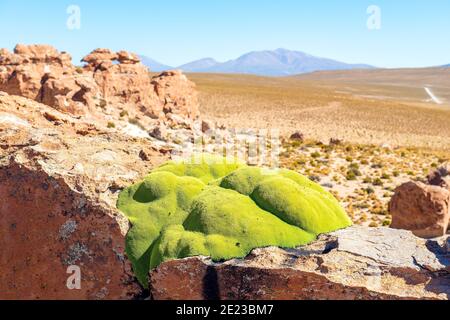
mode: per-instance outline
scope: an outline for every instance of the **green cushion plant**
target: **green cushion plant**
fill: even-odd
[[[295,172],[283,169],[273,171],[256,167],[251,167],[233,160],[204,155],[186,162],[178,162],[172,161],[154,170],[140,182],[122,191],[119,197],[117,206],[130,220],[132,227],[126,236],[126,251],[133,265],[134,271],[139,281],[146,287],[149,271],[165,261],[199,255],[209,256],[215,261],[245,257],[253,248],[272,246],[291,248],[310,243],[320,234],[330,232],[350,226],[351,221],[336,199],[319,185]]]

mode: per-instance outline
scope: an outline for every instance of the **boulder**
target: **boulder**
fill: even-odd
[[[166,158],[154,149],[148,140],[140,139],[102,129],[95,124],[21,97],[0,93],[0,244],[2,251],[0,258],[0,299],[132,299],[140,296],[143,290],[136,281],[125,252],[125,236],[129,227],[128,220],[115,208],[119,190],[138,180]],[[70,266],[79,266],[81,273],[81,289],[69,289],[67,282],[71,275]],[[139,154],[145,149],[148,161],[141,161]]]
[[[201,131],[202,133],[206,133],[210,131],[211,129],[212,131],[212,126],[210,122],[203,120],[201,123]]]
[[[430,173],[427,177],[428,183],[431,185],[439,186],[448,189],[450,192],[450,162],[444,164],[435,170]]]
[[[411,230],[417,236],[425,238],[430,238],[442,236],[447,232],[450,216],[450,191],[440,187],[428,185],[420,182],[407,182],[396,189],[392,198],[389,204],[389,210],[392,216],[392,221],[391,228]]]
[[[168,134],[166,126],[163,124],[158,124],[149,131],[149,135],[154,138],[159,140],[163,141],[167,140],[167,136]]]
[[[304,134],[299,131],[294,132],[290,137],[290,140],[300,141],[303,142],[304,140]]]
[[[117,60],[117,54],[113,52],[109,49],[101,48],[100,48],[93,50],[91,53],[86,56],[82,58],[81,62],[84,62],[95,67],[99,66],[102,63],[106,61],[112,61]]]
[[[153,298],[157,300],[176,300],[180,299],[207,300],[322,300],[326,299],[349,300],[435,299],[449,300],[450,292],[450,274],[448,268],[450,256],[444,251],[442,243],[433,242],[418,238],[408,231],[385,228],[371,228],[356,226],[321,236],[312,244],[295,249],[288,250],[272,247],[253,250],[248,257],[215,264],[207,257],[196,257],[165,262],[150,273],[150,288]]]
[[[330,146],[333,146],[342,145],[343,141],[341,139],[335,138],[330,138],[329,143]]]
[[[122,50],[122,51],[117,52],[117,59],[120,63],[129,64],[136,64],[140,62],[140,59],[136,54],[125,51]]]

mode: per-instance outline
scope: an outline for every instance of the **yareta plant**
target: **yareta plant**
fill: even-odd
[[[307,244],[316,239],[317,235],[345,228],[351,225],[351,221],[336,199],[319,185],[295,172],[283,169],[274,171],[246,165],[229,159],[203,155],[184,162],[171,161],[153,171],[140,182],[124,190],[119,197],[117,206],[130,220],[132,227],[126,236],[126,251],[132,263],[136,276],[143,286],[147,287],[149,270],[168,260],[200,255],[209,256],[215,261],[246,257],[253,248],[272,246],[291,248]]]

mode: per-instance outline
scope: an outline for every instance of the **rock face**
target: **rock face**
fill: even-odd
[[[410,230],[417,236],[425,238],[431,238],[445,235],[447,231],[450,217],[450,191],[440,187],[436,186],[427,185],[420,182],[408,182],[397,188],[389,204],[389,210],[392,215],[392,228]]]
[[[10,94],[22,96],[48,105],[60,111],[66,112],[77,115],[89,115],[97,121],[104,120],[105,115],[111,119],[119,119],[121,114],[125,112],[131,117],[139,119],[144,125],[153,118],[173,121],[179,117],[189,120],[194,120],[199,116],[196,86],[191,82],[179,71],[172,71],[163,73],[158,76],[151,78],[146,67],[141,63],[137,55],[124,51],[114,53],[108,49],[96,49],[81,60],[87,64],[82,67],[76,67],[72,64],[70,55],[64,52],[60,53],[54,47],[43,45],[17,45],[12,54],[5,49],[0,49],[0,90]]]
[[[129,227],[128,221],[116,208],[117,193],[120,189],[133,183],[165,159],[147,139],[135,138],[102,128],[85,121],[22,97],[12,96],[0,92],[0,248],[0,299],[131,299],[140,294],[142,290],[136,281],[124,251],[125,241],[124,237]],[[69,290],[66,283],[71,274],[66,273],[71,265],[79,266],[81,273],[81,289]],[[147,161],[141,161],[140,153],[146,153]]]
[[[374,300],[407,299],[448,299],[450,295],[449,253],[445,249],[444,243],[428,241],[415,237],[411,232],[386,228],[368,228],[357,226],[322,236],[313,244],[293,250],[285,250],[273,247],[254,250],[245,260],[233,260],[222,263],[213,263],[209,258],[199,257],[170,261],[161,265],[151,273],[150,287],[153,298],[158,300],[175,299],[222,299],[227,300],[250,299],[264,300],[295,299],[337,299],[350,300],[361,299]]]

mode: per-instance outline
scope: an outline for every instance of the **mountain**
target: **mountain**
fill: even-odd
[[[148,57],[140,55],[139,58],[140,58],[142,63],[150,69],[150,71],[156,72],[160,72],[173,69],[174,68],[169,66],[158,62]]]
[[[234,73],[253,74],[267,76],[284,76],[307,73],[316,71],[333,70],[366,69],[374,68],[375,67],[363,64],[349,64],[329,59],[316,57],[302,52],[283,49],[279,49],[272,51],[256,51],[245,54],[236,59],[222,63],[218,63],[211,58],[199,60],[177,68],[190,72]]]
[[[180,69],[186,72],[199,73],[226,73],[249,74],[268,76],[287,76],[308,73],[318,71],[340,70],[363,69],[374,69],[374,67],[366,64],[350,64],[330,59],[317,57],[298,51],[292,51],[284,49],[279,49],[272,51],[254,51],[243,55],[236,59],[221,63],[211,58],[206,58],[194,61],[177,67],[176,69]],[[151,71],[158,72],[175,68],[160,63],[150,58],[144,56],[140,56],[142,63],[150,68]]]
[[[450,64],[448,64],[446,65],[441,66],[445,68],[450,68]]]
[[[220,63],[215,60],[212,58],[205,58],[203,59],[197,60],[180,66],[176,69],[180,69],[186,72],[208,72],[208,70],[215,67],[220,64]]]

